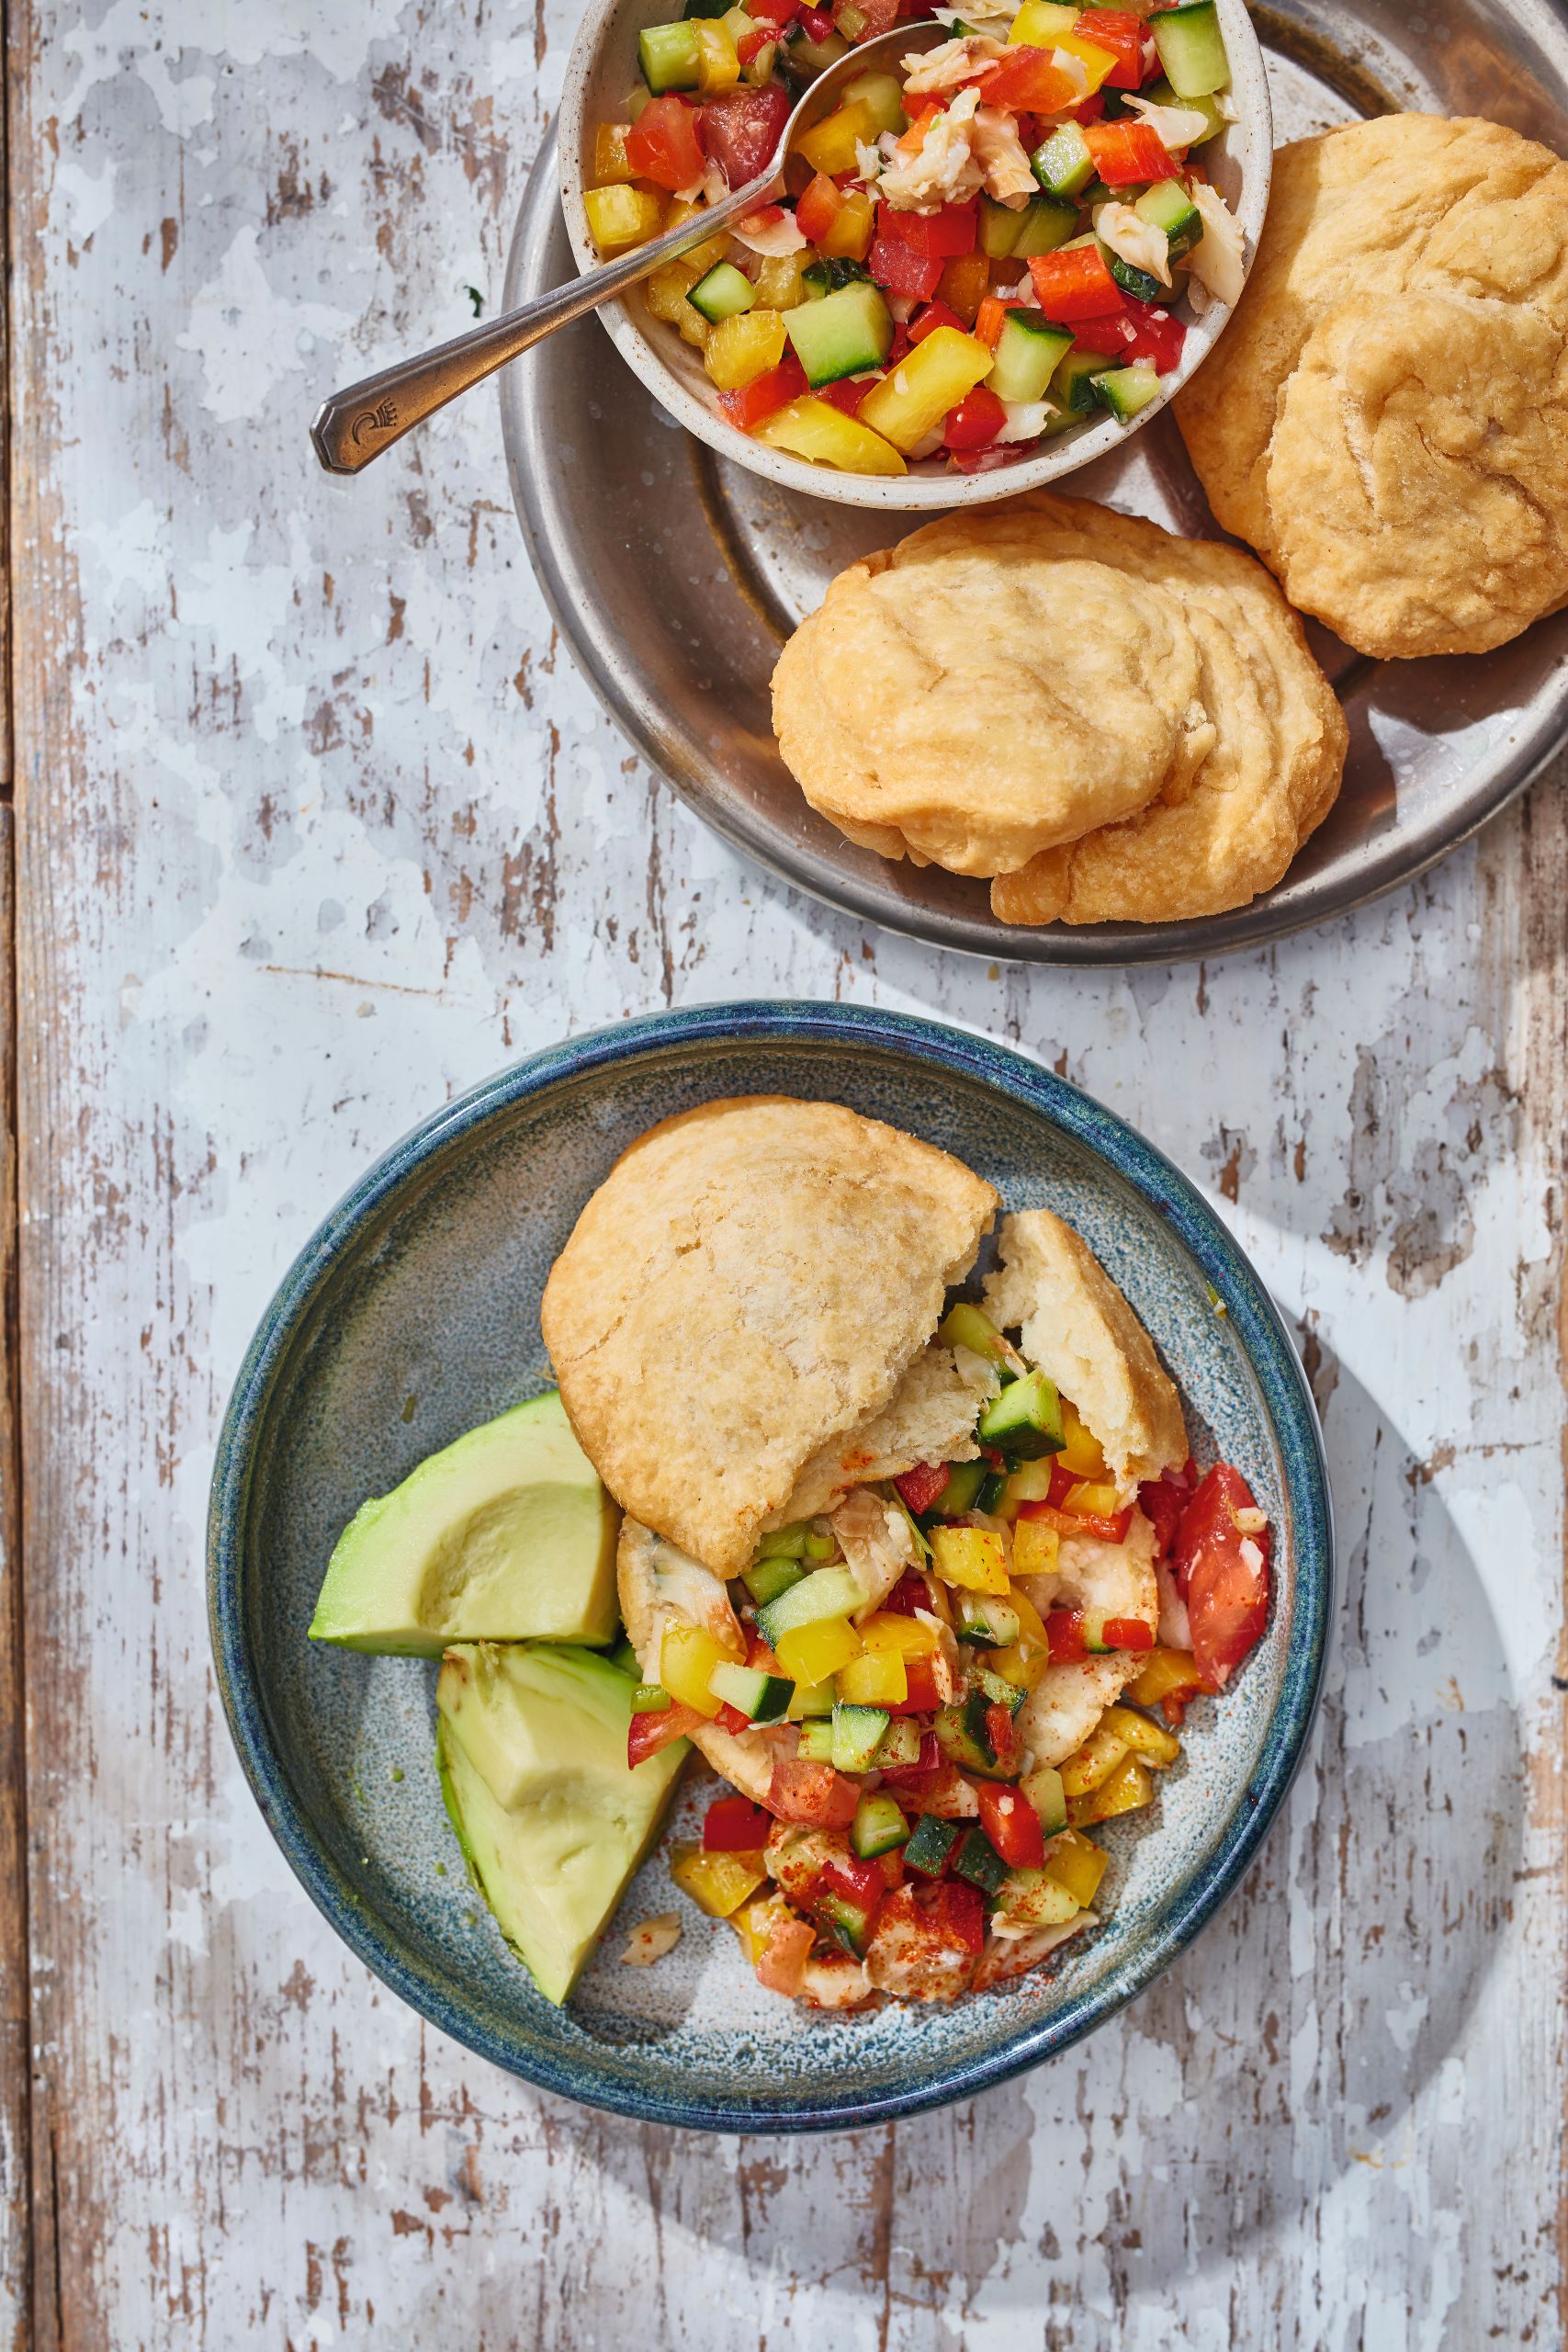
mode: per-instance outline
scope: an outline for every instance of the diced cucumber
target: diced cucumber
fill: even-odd
[[[949,1482],[933,1508],[934,1515],[942,1519],[957,1519],[975,1506],[976,1498],[987,1475],[987,1465],[982,1461],[949,1464]]]
[[[789,30],[795,37],[789,39],[781,51],[781,61],[795,78],[801,81],[808,80],[848,53],[849,44],[837,31],[830,31],[820,43],[807,38],[796,22]]]
[[[855,1853],[863,1859],[874,1859],[905,1843],[908,1836],[908,1824],[895,1799],[882,1792],[862,1793],[851,1827],[851,1838]]]
[[[848,80],[840,93],[840,103],[845,106],[863,103],[870,109],[878,133],[901,133],[908,126],[908,119],[902,101],[902,85],[897,77],[890,74],[870,71]]]
[[[645,28],[638,37],[638,64],[649,89],[655,94],[696,88],[700,76],[700,51],[694,24],[684,21]]]
[[[810,1522],[801,1521],[764,1533],[757,1545],[756,1560],[773,1558],[799,1559],[804,1554],[807,1540],[810,1531]]]
[[[1060,249],[1071,235],[1078,216],[1076,207],[1057,198],[1043,195],[1031,200],[1018,217],[1020,224],[1010,251],[1012,257],[1022,260]]]
[[[709,1673],[709,1689],[713,1695],[731,1705],[755,1724],[769,1724],[784,1721],[795,1687],[792,1680],[733,1663],[722,1663]]]
[[[790,1710],[790,1719],[804,1723],[808,1719],[830,1717],[835,1701],[834,1684],[831,1677],[817,1684],[796,1684]]]
[[[987,1707],[998,1704],[1005,1706],[1010,1714],[1016,1715],[1022,1704],[1027,1692],[984,1665],[977,1663],[971,1669],[972,1689],[966,1707],[978,1699]]]
[[[804,269],[803,279],[809,299],[818,300],[843,287],[856,283],[872,283],[870,272],[864,264],[845,256],[818,256]]]
[[[990,1469],[983,1481],[976,1498],[975,1509],[985,1515],[995,1515],[998,1510],[1008,1485],[1008,1471]]]
[[[757,296],[751,281],[734,265],[725,260],[716,265],[690,290],[686,298],[703,316],[715,324],[750,310]]]
[[[684,19],[710,18],[722,17],[729,12],[730,0],[686,0],[682,12]]]
[[[1079,1908],[1075,1896],[1041,1869],[1011,1871],[1001,1891],[1001,1911],[1007,1919],[1034,1928],[1068,1924]]]
[[[1058,198],[1076,198],[1095,175],[1094,159],[1081,128],[1075,122],[1061,124],[1029,157],[1033,174],[1046,194]]]
[[[811,1572],[773,1600],[759,1609],[757,1623],[761,1638],[773,1648],[784,1633],[848,1613],[864,1604],[865,1593],[848,1568],[824,1568]]]
[[[920,1731],[915,1721],[909,1716],[896,1716],[891,1719],[876,1751],[874,1761],[877,1770],[886,1771],[913,1769],[918,1764],[921,1742]]]
[[[1159,394],[1159,379],[1156,370],[1150,365],[1141,363],[1129,367],[1109,371],[1092,379],[1095,398],[1122,422],[1128,422]]]
[[[839,1772],[856,1773],[870,1770],[872,1758],[891,1718],[885,1710],[870,1706],[837,1704],[832,1716],[832,1763]]]
[[[786,334],[812,389],[876,368],[885,361],[894,336],[893,322],[882,291],[871,283],[852,283],[784,314]]]
[[[931,1815],[921,1814],[903,1850],[903,1859],[907,1867],[931,1877],[941,1876],[959,1836],[961,1824]]]
[[[857,1958],[863,1952],[869,1940],[872,1915],[870,1909],[834,1891],[818,1897],[818,1908],[830,1934],[845,1951]]]
[[[666,1713],[672,1703],[670,1694],[659,1684],[637,1683],[634,1690],[631,1702],[631,1712],[635,1713]]]
[[[1124,261],[1122,257],[1108,251],[1106,256],[1111,277],[1122,288],[1135,299],[1149,303],[1163,301],[1170,298],[1170,290],[1154,275]]]
[[[1060,1450],[1066,1443],[1056,1388],[1043,1370],[1037,1369],[1008,1387],[985,1408],[976,1431],[982,1443],[997,1447],[1011,1459],[1031,1459]]]
[[[631,1677],[635,1682],[640,1680],[640,1662],[629,1639],[624,1636],[609,1653],[608,1662]]]
[[[1137,198],[1134,209],[1141,219],[1165,231],[1170,257],[1179,258],[1199,242],[1204,231],[1201,216],[1187,189],[1180,181],[1173,178],[1153,184]]]
[[[1193,4],[1168,10],[1150,21],[1161,63],[1179,100],[1210,96],[1229,85],[1230,69],[1214,0],[1193,0]]]
[[[801,1723],[797,1756],[807,1760],[830,1762],[832,1756],[832,1726],[830,1714]]]
[[[775,1600],[800,1581],[806,1571],[796,1560],[780,1556],[770,1556],[757,1560],[744,1572],[742,1579],[756,1604],[761,1607]]]
[[[1214,96],[1210,94],[1180,98],[1168,81],[1163,80],[1151,85],[1141,95],[1156,105],[1185,107],[1203,115],[1207,128],[1192,144],[1198,145],[1223,132],[1227,128],[1227,119]]]
[[[1052,382],[1052,394],[1061,399],[1070,414],[1077,416],[1086,414],[1097,406],[1092,387],[1095,379],[1113,367],[1112,357],[1075,347],[1060,362]]]
[[[1010,255],[1022,221],[1022,211],[1010,209],[982,193],[979,201],[979,243],[981,251],[989,258],[999,259]]]
[[[829,1532],[818,1532],[811,1528],[806,1535],[803,1556],[807,1561],[820,1564],[832,1559],[838,1548],[836,1538]]]
[[[1021,1792],[1031,1804],[1040,1818],[1044,1835],[1053,1836],[1067,1826],[1066,1800],[1060,1772],[1053,1767],[1040,1767],[1024,1775],[1019,1784]]]
[[[1010,1601],[999,1597],[963,1590],[956,1596],[955,1610],[959,1637],[976,1644],[1004,1647],[1018,1641],[1021,1628],[1018,1611]]]
[[[962,1770],[987,1778],[1010,1777],[998,1771],[996,1754],[987,1737],[985,1718],[987,1702],[981,1694],[973,1699],[945,1706],[935,1717],[933,1729],[943,1756]]]
[[[937,1339],[944,1345],[953,1348],[963,1347],[997,1363],[999,1368],[1008,1367],[1014,1353],[1001,1332],[981,1308],[970,1302],[961,1301],[949,1309],[938,1327]]]
[[[983,1830],[976,1826],[967,1830],[953,1858],[953,1867],[956,1874],[970,1882],[989,1896],[997,1895],[1009,1874],[1009,1866],[992,1845]]]

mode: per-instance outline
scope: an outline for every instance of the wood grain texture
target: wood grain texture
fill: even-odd
[[[1089,976],[989,968],[860,930],[738,864],[630,757],[557,649],[510,515],[494,402],[473,400],[349,484],[315,471],[304,427],[321,389],[458,326],[498,293],[510,213],[557,88],[571,10],[295,0],[222,13],[196,0],[25,1],[11,26],[21,1384],[34,2178],[32,2346],[333,2346],[835,2347],[846,2352],[1461,2351],[1562,2342],[1564,1856],[1562,1265],[1568,845],[1561,774],[1424,881],[1330,930],[1209,968]],[[1131,1115],[1212,1192],[1301,1329],[1332,1454],[1346,1569],[1324,1711],[1287,1815],[1236,1902],[1145,2001],[1048,2070],[967,2106],[856,2138],[735,2144],[627,2127],[531,2092],[434,2036],[346,1956],[281,1864],[231,1757],[207,1662],[200,1548],[212,1443],[227,1385],[273,1283],[327,1203],[417,1115],[512,1056],[625,1012],[746,991],[840,997],[921,1010],[1010,1038]]]

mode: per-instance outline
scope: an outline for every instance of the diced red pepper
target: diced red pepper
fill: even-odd
[[[1091,123],[1099,121],[1104,116],[1105,99],[1102,90],[1085,98],[1076,106],[1066,109],[1067,117],[1085,128]]]
[[[1134,355],[1136,332],[1130,315],[1131,300],[1129,297],[1124,309],[1113,315],[1074,322],[1075,341],[1079,347],[1130,363]]]
[[[1005,300],[994,295],[987,295],[980,306],[974,329],[975,336],[991,349],[996,349],[1008,311],[1011,309],[1026,307],[1023,303]]]
[[[932,120],[946,109],[946,99],[934,96],[926,96],[897,141],[897,151],[908,153],[917,153],[923,144],[926,133]]]
[[[926,301],[934,294],[944,266],[941,256],[925,257],[897,237],[876,234],[866,261],[873,278],[889,293]],[[888,218],[885,209],[879,210],[879,220]]]
[[[730,188],[739,188],[763,173],[775,152],[790,111],[790,97],[780,84],[771,81],[759,88],[737,87],[721,93],[700,107],[698,129],[704,151],[718,166]],[[629,157],[632,140],[652,109],[647,107],[626,139]],[[702,174],[700,164],[697,172],[672,185],[684,186]]]
[[[802,234],[814,243],[819,243],[830,229],[841,207],[842,200],[834,181],[827,175],[818,171],[796,202],[795,219]]]
[[[755,5],[749,7],[747,13],[758,22],[780,30],[794,19],[800,12],[801,0],[755,0]]]
[[[699,141],[696,109],[674,93],[652,98],[625,135],[626,158],[635,175],[671,192],[702,178],[705,164],[704,149]]]
[[[1221,1463],[1207,1473],[1181,1516],[1172,1553],[1177,1585],[1188,1605],[1195,1662],[1208,1687],[1219,1690],[1260,1638],[1266,1627],[1269,1603],[1270,1537],[1268,1529],[1248,1536],[1235,1526],[1235,1512],[1258,1508],[1247,1481],[1232,1465]],[[1252,1557],[1244,1557],[1244,1547],[1251,1546]]]
[[[938,1691],[935,1666],[930,1658],[908,1657],[905,1661],[907,1690],[903,1702],[884,1702],[886,1711],[897,1715],[920,1714],[936,1712],[943,1702]]]
[[[748,431],[792,401],[804,396],[808,389],[803,367],[791,351],[778,367],[743,388],[719,392],[718,406],[731,423]]]
[[[1139,1505],[1154,1528],[1156,1561],[1163,1561],[1168,1556],[1178,1524],[1190,1498],[1185,1490],[1162,1478],[1140,1484],[1138,1491]]]
[[[939,299],[927,303],[908,322],[908,340],[911,346],[919,344],[940,326],[950,326],[961,332],[965,332],[962,322],[949,305]],[[944,1487],[948,1477],[947,1466],[942,1464]],[[937,1465],[919,1465],[921,1471],[930,1470]],[[932,1499],[942,1490],[940,1487],[933,1495]]]
[[[831,15],[829,11],[809,7],[802,7],[800,18],[802,27],[808,40],[818,44],[826,40],[835,29]]]
[[[676,1702],[661,1711],[632,1713],[628,1730],[627,1760],[630,1770],[677,1738],[686,1736],[702,1724],[704,1719],[695,1710]]]
[[[1108,187],[1156,182],[1172,176],[1177,165],[1156,132],[1145,122],[1121,118],[1089,126],[1084,133],[1099,175]]]
[[[897,1490],[908,1510],[917,1517],[931,1509],[950,1483],[950,1470],[945,1463],[921,1463],[894,1479]],[[941,311],[944,306],[934,304],[929,307],[933,311]],[[937,320],[937,323],[953,322],[950,312],[947,321]],[[921,338],[912,334],[911,342]]]
[[[995,62],[978,81],[981,103],[1017,111],[1022,109],[1051,115],[1073,104],[1082,85],[1055,63],[1050,50],[1020,44],[1009,47],[1006,55]]]
[[[859,1799],[858,1785],[828,1764],[797,1758],[774,1758],[767,1802],[768,1808],[777,1818],[824,1827],[847,1827],[853,1817]]]
[[[873,375],[860,378],[840,379],[822,389],[818,395],[847,414],[855,416],[864,400],[881,379]]]
[[[1102,1640],[1108,1648],[1117,1650],[1144,1651],[1152,1649],[1156,1644],[1156,1629],[1141,1620],[1106,1618],[1101,1626]]]
[[[704,1820],[702,1843],[705,1852],[757,1852],[765,1847],[773,1826],[770,1815],[740,1793],[733,1793],[718,1798],[709,1807]]]
[[[716,1719],[718,1727],[737,1737],[750,1729],[750,1721],[743,1713],[728,1702],[722,1702]]]
[[[749,1669],[780,1677],[782,1669],[772,1647],[761,1635],[752,1631],[749,1634],[745,1664]]]
[[[1030,258],[1029,266],[1039,307],[1048,319],[1066,322],[1114,314],[1125,308],[1125,298],[1110,271],[1098,245],[1056,251]]]
[[[986,1927],[986,1905],[978,1889],[962,1881],[944,1880],[935,1890],[927,1916],[939,1923],[942,1931],[956,1948],[978,1955],[984,1949]]]
[[[975,449],[949,451],[953,465],[959,470],[965,473],[982,472],[1000,468],[1027,454],[1038,446],[1037,439]]]
[[[823,1866],[819,1883],[866,1910],[873,1909],[886,1890],[886,1883],[875,1860],[863,1860],[852,1854],[834,1855]]]
[[[1080,15],[1074,31],[1117,58],[1117,63],[1105,77],[1105,86],[1126,90],[1138,90],[1145,77],[1144,60],[1146,28],[1141,18],[1132,12],[1096,9]]]
[[[1077,1661],[1088,1655],[1085,1634],[1085,1613],[1080,1610],[1051,1610],[1044,1618],[1051,1664],[1056,1664]]]
[[[1011,1710],[1002,1702],[994,1702],[986,1709],[987,1736],[998,1770],[1005,1772],[1014,1770],[1020,1761],[1021,1750],[1015,1722]]]
[[[885,1613],[913,1616],[922,1610],[929,1611],[931,1607],[931,1597],[923,1577],[915,1572],[906,1570],[897,1583],[880,1603],[880,1611]]]
[[[1044,1861],[1043,1835],[1039,1814],[1016,1788],[981,1781],[976,1788],[981,1825],[998,1854],[1014,1869],[1038,1869]]]
[[[1127,318],[1134,332],[1130,347],[1132,358],[1147,361],[1162,375],[1179,366],[1185,344],[1186,326],[1162,304],[1145,303],[1130,297]]]
[[[736,43],[738,61],[743,67],[753,62],[761,51],[776,39],[776,29],[770,24],[761,24],[739,38]]]
[[[974,199],[966,203],[947,205],[930,217],[896,209],[885,203],[878,206],[877,226],[880,236],[896,238],[918,254],[944,260],[966,255],[975,250],[977,235],[977,208]]]
[[[922,1733],[918,1758],[913,1766],[883,1770],[882,1778],[887,1783],[903,1787],[919,1781],[929,1780],[940,1772],[944,1758],[933,1729]]]
[[[1026,1502],[1020,1506],[1020,1516],[1042,1522],[1066,1536],[1089,1535],[1110,1544],[1120,1545],[1125,1542],[1131,1521],[1133,1505],[1111,1517],[1084,1512],[1068,1512],[1048,1502]]]
[[[962,401],[948,413],[943,424],[943,443],[951,451],[972,451],[987,448],[1007,424],[1007,411],[999,398],[984,384],[974,387]]]

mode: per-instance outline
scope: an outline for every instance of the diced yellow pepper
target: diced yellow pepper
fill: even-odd
[[[726,20],[699,18],[694,22],[698,51],[698,93],[705,97],[735,86],[739,78],[739,64],[735,39]]]
[[[1105,1476],[1107,1467],[1102,1450],[1071,1402],[1064,1398],[1060,1402],[1066,1444],[1055,1459],[1077,1478],[1099,1480]]]
[[[1155,1770],[1166,1769],[1180,1758],[1180,1743],[1169,1732],[1133,1708],[1114,1703],[1104,1713],[1099,1729],[1111,1732],[1129,1750],[1145,1756]]]
[[[1010,1591],[1007,1553],[1002,1535],[992,1529],[938,1525],[931,1533],[935,1574],[945,1583],[963,1589],[1007,1597]]]
[[[672,1849],[670,1864],[671,1876],[699,1907],[714,1918],[728,1918],[765,1883],[766,1875],[760,1858],[736,1853],[707,1853],[696,1845],[678,1845]]]
[[[1041,1521],[1020,1517],[1014,1524],[1012,1536],[1013,1551],[1012,1573],[1016,1577],[1056,1574],[1059,1568],[1059,1533]]]
[[[835,1680],[838,1696],[845,1704],[887,1707],[902,1704],[908,1696],[908,1679],[904,1657],[895,1650],[865,1651],[839,1670]]]
[[[726,257],[730,250],[728,233],[721,232],[691,248],[680,257],[680,266],[693,269],[699,277]],[[709,209],[701,202],[676,198],[671,200],[664,223],[666,231],[672,231],[703,215]]]
[[[719,20],[726,27],[736,44],[758,28],[756,22],[744,8],[737,6],[727,10]]]
[[[1129,1753],[1110,1778],[1089,1794],[1068,1798],[1069,1824],[1077,1828],[1149,1805],[1154,1798],[1154,1782],[1147,1765],[1142,1758]]]
[[[910,451],[989,372],[994,356],[985,344],[951,327],[940,326],[915,346],[870,393],[860,407],[859,421],[901,451]]]
[[[729,1655],[702,1627],[672,1622],[665,1626],[660,1649],[660,1682],[671,1698],[710,1719],[717,1715],[721,1702],[707,1688],[712,1670]]]
[[[1031,1690],[1049,1665],[1049,1652],[1021,1642],[990,1651],[986,1661],[991,1669],[1019,1689]]]
[[[1105,1784],[1118,1770],[1128,1752],[1127,1743],[1106,1727],[1103,1720],[1081,1748],[1063,1761],[1059,1768],[1063,1787],[1069,1800],[1091,1792]]]
[[[1110,1859],[1091,1841],[1070,1827],[1046,1842],[1043,1869],[1048,1876],[1073,1894],[1079,1907],[1087,1908],[1092,1904]]]
[[[1138,1676],[1128,1687],[1128,1694],[1139,1707],[1152,1708],[1176,1694],[1184,1699],[1199,1693],[1201,1683],[1193,1655],[1167,1645],[1153,1648]]]
[[[1010,1602],[1020,1621],[1020,1642],[1023,1646],[1048,1649],[1048,1636],[1043,1621],[1028,1598],[1015,1587],[1009,1594]],[[1015,1538],[1014,1574],[1018,1575],[1016,1543]]]
[[[815,170],[834,177],[857,171],[857,146],[874,146],[879,132],[872,107],[862,99],[840,107],[795,141],[795,149]]]
[[[1115,1486],[1110,1483],[1081,1481],[1068,1490],[1062,1507],[1067,1513],[1114,1518],[1123,1507]]]
[[[1021,1464],[1010,1473],[996,1514],[1010,1523],[1017,1521],[1021,1504],[1026,1501],[1046,1501],[1049,1498],[1054,1456],[1045,1456]]]
[[[813,1685],[826,1681],[861,1653],[861,1640],[845,1617],[826,1620],[784,1633],[776,1644],[775,1652],[784,1673],[798,1683]]]
[[[737,1933],[749,1964],[754,1968],[765,1951],[775,1928],[795,1916],[782,1895],[773,1893],[764,1896],[759,1895],[728,1915],[728,1923]]]
[[[784,255],[763,257],[755,276],[758,308],[766,307],[783,311],[796,307],[806,299],[805,272],[810,262],[810,248]]]
[[[600,254],[608,254],[643,243],[655,234],[660,226],[663,211],[662,199],[649,191],[627,186],[610,186],[584,191],[583,202],[591,235]]]
[[[1059,45],[1063,35],[1071,33],[1080,12],[1076,6],[1060,5],[1060,0],[1025,0],[1011,25],[1008,38],[1010,43],[1047,48]]]
[[[818,250],[822,255],[862,261],[870,250],[874,232],[874,217],[871,199],[863,190],[852,190],[846,194],[829,228],[818,241]]]
[[[602,122],[596,127],[593,177],[601,184],[629,184],[637,175],[626,153],[625,142],[629,124]]]
[[[1096,94],[1117,62],[1116,56],[1081,34],[1070,31],[1055,36],[1051,45],[1079,61],[1084,67],[1088,81],[1088,96]]]
[[[786,1721],[796,1722],[831,1715],[834,1700],[834,1688],[831,1679],[817,1684],[809,1684],[797,1680],[786,1712]]]
[[[874,1615],[857,1629],[867,1650],[894,1652],[906,1658],[931,1657],[941,1645],[940,1628],[915,1618],[888,1612]]]
[[[781,364],[785,342],[784,322],[781,312],[753,309],[724,320],[716,327],[705,347],[705,361],[710,378],[721,390],[739,389]]]
[[[756,427],[753,437],[766,444],[840,470],[875,475],[902,475],[908,470],[903,458],[886,438],[824,400],[807,396],[788,403]]]
[[[654,317],[671,322],[677,322],[682,310],[690,307],[685,298],[703,273],[683,258],[664,266],[644,281],[644,293],[648,308]]]

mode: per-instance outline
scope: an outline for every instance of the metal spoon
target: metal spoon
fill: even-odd
[[[777,199],[791,143],[821,117],[844,83],[897,55],[923,51],[953,37],[948,27],[930,21],[902,25],[851,50],[824,71],[796,101],[766,170],[719,202],[704,207],[691,220],[554,290],[413,358],[400,361],[327,398],[310,428],[320,462],[330,471],[351,474],[361,471],[408,431],[549,334],[573,322],[769,201]]]

